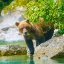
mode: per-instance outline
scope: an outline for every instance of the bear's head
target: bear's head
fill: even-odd
[[[29,19],[25,20],[24,20],[20,22],[17,22],[15,23],[18,28],[19,32],[25,36],[26,35],[28,35],[31,28],[31,26],[29,22]]]

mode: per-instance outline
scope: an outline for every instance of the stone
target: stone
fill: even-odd
[[[0,40],[9,41],[9,42],[13,41],[17,41],[24,40],[22,36],[21,36],[16,28],[15,23],[15,22],[24,20],[25,19],[23,15],[24,11],[25,12],[23,8],[19,6],[19,7],[16,8],[15,12],[11,11],[10,11],[6,14],[4,14],[4,10],[2,10],[0,18]]]
[[[6,56],[19,55],[27,55],[27,52],[26,47],[22,47],[21,45],[0,45],[0,56]]]
[[[35,52],[34,56],[36,56],[42,58],[47,57],[45,58],[51,59],[49,58],[61,57],[62,58],[63,57],[64,59],[64,36],[60,36],[58,37],[54,37],[47,41],[39,45],[39,46],[35,48]]]

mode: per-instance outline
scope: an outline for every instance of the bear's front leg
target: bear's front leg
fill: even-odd
[[[30,55],[31,57],[34,53],[34,48],[32,40],[30,39],[25,38],[25,41],[30,51]]]

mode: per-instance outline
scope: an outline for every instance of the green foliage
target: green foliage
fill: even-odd
[[[54,35],[57,36],[64,34],[64,23],[60,23],[59,21],[59,23],[55,23],[55,28],[59,28],[58,32]]]
[[[27,4],[26,7],[25,17],[28,18],[33,22],[39,22],[36,20],[40,17],[42,17],[46,20],[45,21],[49,22],[48,21],[50,22],[51,21],[59,22],[63,22],[64,20],[63,21],[64,15],[64,10],[63,12],[64,9],[63,4],[64,6],[63,1],[64,0],[57,0],[55,3],[54,0],[39,0],[36,2],[32,1]]]
[[[58,32],[58,34],[62,34],[60,35],[64,34],[64,28],[60,28]]]
[[[10,3],[10,5],[4,8],[3,10],[4,10],[4,13],[6,14],[10,10],[10,11],[15,11],[17,6],[25,6],[29,2],[29,0],[14,0],[12,3]],[[30,1],[31,1],[31,0]]]
[[[0,0],[0,13],[1,11],[1,10],[12,2],[14,0]]]
[[[56,28],[60,29],[58,33],[63,34],[64,32],[64,0],[39,0],[36,2],[32,1],[27,4],[26,7],[25,17],[30,19],[30,22],[34,22],[34,23],[38,22],[38,18],[41,17],[43,17],[45,21],[46,22],[50,22],[54,21],[55,23],[55,30]]]
[[[43,17],[45,22],[50,22],[54,21],[55,23],[55,28],[59,28],[61,30],[58,30],[63,32],[64,30],[63,31],[64,27],[64,0],[14,0],[10,5],[5,8],[4,9],[5,14],[6,13],[10,10],[11,11],[15,11],[16,7],[19,6],[24,6],[25,10],[26,10],[25,15],[24,13],[25,18],[29,18],[30,20],[30,22],[34,22],[34,23],[38,22],[39,17]]]

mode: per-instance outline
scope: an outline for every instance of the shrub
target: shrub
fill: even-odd
[[[37,2],[33,1],[30,1],[26,6],[26,8],[25,17],[30,19],[30,22],[34,22],[34,23],[38,22],[38,18],[41,17],[43,17],[45,21],[46,22],[50,22],[54,21],[55,23],[55,30],[56,28],[59,29],[59,32],[57,33],[62,34],[64,33],[64,10],[63,12],[64,8],[64,0],[38,0]]]
[[[24,8],[25,8],[26,12],[24,13],[25,18],[29,18],[30,19],[30,22],[34,22],[35,23],[38,22],[38,19],[39,17],[43,17],[45,22],[55,22],[55,29],[57,28],[57,29],[59,29],[60,32],[62,30],[62,33],[64,30],[62,30],[64,28],[64,0],[14,0],[14,2],[12,2],[12,4],[9,5],[10,5],[3,9],[5,10],[5,13],[7,13],[8,10],[14,10],[17,6],[24,6]],[[63,34],[63,33],[62,34]]]

